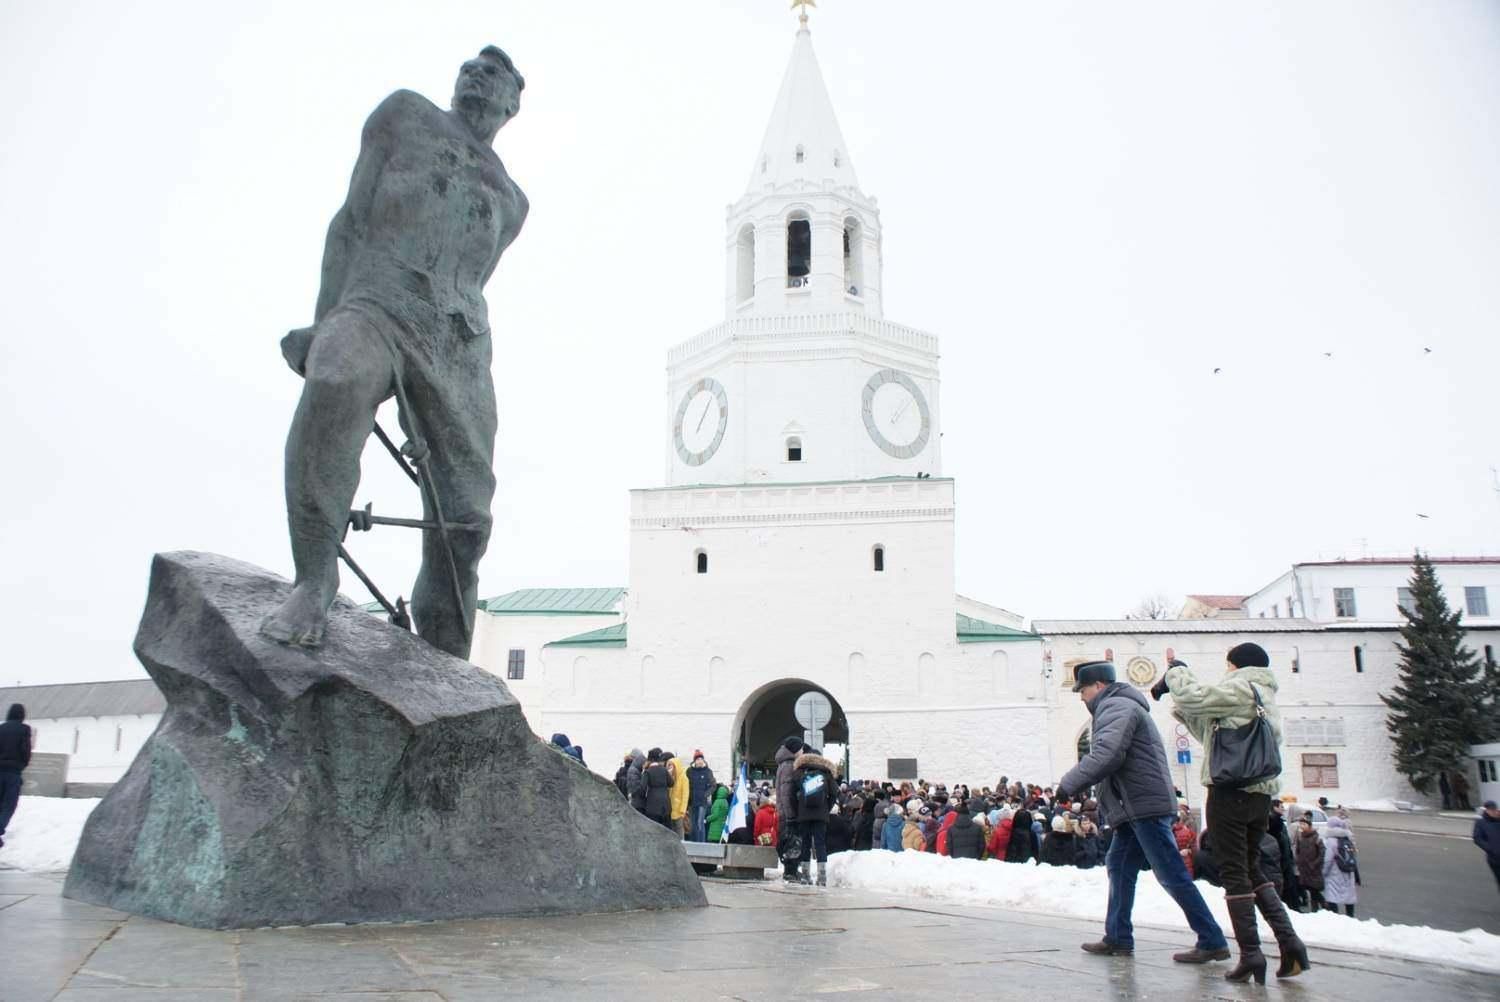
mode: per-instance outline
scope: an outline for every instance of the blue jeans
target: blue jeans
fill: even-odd
[[[1143,862],[1149,864],[1161,885],[1180,906],[1197,937],[1197,947],[1206,951],[1227,948],[1227,941],[1186,869],[1170,827],[1170,817],[1165,815],[1126,823],[1116,827],[1105,861],[1109,884],[1105,939],[1118,947],[1134,948],[1133,929],[1131,920],[1137,879]]]
[[[707,817],[709,809],[707,803],[695,806],[689,808],[689,840],[696,842],[707,842],[706,827]]]

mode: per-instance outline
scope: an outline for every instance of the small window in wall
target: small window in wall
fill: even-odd
[[[1357,673],[1363,673],[1364,669],[1363,650],[1361,645],[1354,645],[1353,652],[1355,669]]]
[[[122,745],[122,734],[123,730],[122,726],[117,725],[114,748],[116,752],[120,752]]]
[[[1302,757],[1303,787],[1309,789],[1337,789],[1339,785],[1337,754],[1304,753]]]
[[[1292,650],[1291,669],[1291,673],[1300,673],[1300,647],[1294,646]]]
[[[805,148],[801,145],[797,145],[795,152],[795,162],[800,164],[805,162]]]
[[[1469,616],[1489,617],[1486,587],[1465,586],[1466,609]]]
[[[1481,759],[1477,761],[1480,783],[1492,783],[1497,782],[1497,760]]]
[[[1335,614],[1337,618],[1356,618],[1356,608],[1355,597],[1353,588],[1334,588]]]
[[[75,727],[72,745],[72,753],[77,755],[80,743],[80,733],[79,729]]]
[[[1287,612],[1287,617],[1291,618],[1295,616],[1292,596],[1288,596],[1286,599],[1285,604]]]
[[[1273,603],[1272,610],[1272,618],[1280,618],[1279,605]]]
[[[801,462],[803,459],[802,448],[802,439],[798,436],[792,436],[787,438],[786,443],[786,460],[789,462]]]
[[[525,676],[525,649],[509,649],[507,660],[507,680],[522,680]]]
[[[708,556],[706,551],[698,550],[695,554],[695,559],[696,573],[705,575],[708,571]]]
[[[1494,663],[1495,660],[1493,646],[1491,645],[1485,645],[1483,649],[1484,651],[1484,659],[1486,663]]]
[[[876,545],[873,549],[873,569],[876,573],[885,571],[885,548],[881,545]]]
[[[1415,601],[1411,589],[1406,587],[1397,587],[1397,593],[1398,609],[1414,615],[1416,611]]]

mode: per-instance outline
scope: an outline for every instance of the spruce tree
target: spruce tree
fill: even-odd
[[[1380,695],[1389,710],[1386,725],[1394,741],[1396,766],[1418,792],[1430,793],[1441,773],[1459,769],[1470,745],[1486,740],[1490,724],[1484,715],[1485,683],[1478,657],[1463,645],[1460,610],[1451,612],[1430,560],[1419,551],[1414,556],[1410,583],[1412,609],[1400,609],[1406,622],[1400,629],[1403,642],[1396,645],[1400,658],[1399,679],[1389,694]]]

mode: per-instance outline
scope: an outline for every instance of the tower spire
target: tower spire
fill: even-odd
[[[791,7],[794,9],[800,8],[799,15],[799,32],[805,32],[809,31],[808,25],[809,19],[807,11],[807,7],[817,7],[816,0],[793,0]]]

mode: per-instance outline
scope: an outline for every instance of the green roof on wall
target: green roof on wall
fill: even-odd
[[[626,646],[627,632],[627,624],[623,622],[617,624],[558,640],[545,645],[549,647],[562,646],[622,648]]]
[[[491,614],[502,615],[606,615],[617,614],[616,607],[625,592],[625,588],[528,588],[510,592],[478,603],[480,609]]]
[[[1038,634],[981,620],[958,613],[956,617],[957,637],[959,643],[966,643],[1028,641],[1041,641],[1042,637]]]

